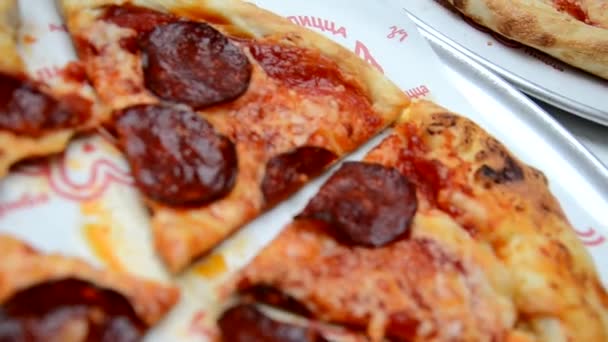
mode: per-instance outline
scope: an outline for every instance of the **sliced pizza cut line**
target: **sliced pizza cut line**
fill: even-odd
[[[541,172],[521,162],[499,142],[471,121],[429,102],[417,100],[399,120],[392,134],[369,152],[362,162],[346,163],[330,177],[299,215],[237,277],[237,287],[242,296],[322,321],[362,329],[375,342],[384,338],[409,341],[544,341],[567,340],[604,341],[608,336],[608,296],[601,284],[591,258],[579,240],[558,203],[548,189],[548,182]]]
[[[119,144],[135,171],[135,178],[151,210],[156,247],[170,269],[176,273],[208,251],[237,229],[291,194],[330,165],[384,129],[407,107],[409,100],[397,87],[345,48],[286,20],[242,1],[130,1],[84,1],[62,0],[62,5],[67,24],[88,75],[100,97],[115,113]],[[128,121],[138,125],[144,122],[123,120],[123,115],[131,115],[142,106],[147,106],[147,118],[155,117],[144,130],[123,124]],[[190,131],[177,122],[187,117],[198,125],[212,127],[204,133]],[[170,123],[163,121],[167,117],[182,117]]]
[[[50,340],[75,341],[133,341],[141,338],[149,328],[158,323],[178,301],[179,291],[174,287],[94,268],[80,260],[55,254],[43,255],[23,242],[6,235],[0,235],[0,248],[2,255],[0,262],[0,276],[3,280],[0,284],[0,340],[33,340],[37,341]]]

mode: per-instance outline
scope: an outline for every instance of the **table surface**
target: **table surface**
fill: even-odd
[[[608,127],[597,124],[540,101],[533,99],[536,103],[544,109],[550,114],[587,147],[604,165],[608,167]]]

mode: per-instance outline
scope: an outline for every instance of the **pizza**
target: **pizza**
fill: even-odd
[[[11,165],[27,158],[40,157],[61,152],[75,133],[89,129],[102,120],[106,113],[96,100],[93,90],[77,78],[67,76],[79,71],[68,68],[64,74],[67,77],[59,77],[53,86],[36,81],[29,76],[17,48],[17,31],[19,27],[17,8],[17,0],[0,1],[0,50],[2,54],[0,61],[0,126],[0,178],[6,175]]]
[[[3,253],[0,262],[0,340],[5,341],[132,341],[139,340],[148,329],[155,324],[169,311],[179,298],[179,291],[172,286],[134,278],[130,276],[97,269],[78,259],[53,254],[47,255],[41,254],[30,246],[14,238],[0,234],[0,249]]]
[[[170,270],[178,273],[199,256],[203,255],[236,230],[291,194],[308,180],[388,126],[409,103],[407,96],[387,79],[355,55],[333,42],[246,2],[236,1],[137,0],[128,2],[116,0],[62,0],[61,4],[68,28],[88,77],[101,100],[113,112],[113,119],[105,127],[128,160],[137,186],[151,211],[155,246]]]
[[[361,161],[344,162],[288,226],[229,283],[217,324],[223,341],[520,341],[608,341],[608,296],[600,282],[593,263],[554,196],[543,173],[523,163],[494,138],[471,121],[427,101],[410,102],[406,94],[367,63],[335,43],[248,3],[235,0],[60,0],[59,4],[80,60],[72,66],[85,74],[77,81],[67,77],[50,84],[33,81],[16,49],[15,1],[0,2],[2,13],[0,47],[7,57],[0,61],[0,86],[7,87],[0,117],[0,138],[6,133],[8,145],[33,144],[31,150],[17,148],[5,168],[20,160],[61,151],[73,135],[95,129],[116,145],[129,163],[136,186],[150,212],[155,249],[173,274],[171,282],[187,288],[192,284],[178,274],[245,224],[272,208],[389,126],[392,132]],[[15,238],[0,235],[0,340],[137,340],[162,320],[178,301],[179,291],[171,286],[97,268],[75,258],[38,252]],[[597,20],[569,21],[589,26]],[[87,106],[73,106],[74,95]]]
[[[603,78],[608,79],[608,0],[515,0],[511,1],[501,0],[447,0],[458,10],[478,23],[506,37],[535,48],[576,67]]]
[[[601,284],[592,261],[548,187],[548,182],[541,172],[521,162],[499,142],[471,121],[429,102],[417,100],[399,120],[392,133],[368,153],[362,161],[343,163],[288,226],[244,268],[235,281],[237,300],[221,316],[218,323],[227,341],[246,341],[248,336],[265,336],[268,341],[291,340],[280,336],[307,336],[307,341],[323,340],[323,335],[311,325],[298,325],[266,315],[257,305],[283,309],[304,319],[342,325],[375,341],[386,339],[399,341],[608,341],[608,296]]]

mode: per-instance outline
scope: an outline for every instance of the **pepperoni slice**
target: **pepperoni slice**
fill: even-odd
[[[129,161],[137,184],[140,190],[151,198],[172,205],[200,205],[222,197],[229,193],[234,185],[237,173],[237,158],[235,146],[229,139],[216,133],[210,124],[199,115],[191,111],[156,105],[141,105],[128,108],[120,113],[116,123],[116,129],[122,146]]]
[[[218,322],[222,335],[222,341],[227,342],[249,342],[254,341],[277,342],[320,342],[326,340],[319,333],[307,327],[290,324],[271,319],[265,315],[252,304],[240,304],[229,309],[223,313]]]
[[[309,309],[303,304],[294,298],[274,287],[265,285],[256,285],[250,286],[247,284],[239,284],[240,289],[239,292],[240,296],[245,300],[251,302],[258,302],[282,309],[304,317],[311,317],[313,316]]]
[[[111,290],[103,289],[84,281],[73,279],[63,279],[33,286],[17,293],[0,307],[0,341],[46,341],[50,340],[77,341],[111,341],[124,342],[140,340],[147,327],[138,317],[129,302],[120,294]]]
[[[0,129],[7,130],[17,134],[32,136],[39,136],[49,130],[74,127],[86,121],[89,116],[90,102],[75,96],[65,98],[65,101],[59,102],[47,95],[37,90],[27,83],[10,76],[0,74]]]
[[[417,208],[417,201],[415,187],[396,169],[377,164],[373,164],[357,162],[347,162],[325,183],[317,194],[298,217],[303,218],[317,219],[328,223],[327,228],[328,232],[343,243],[373,247],[379,247],[387,244],[403,236],[407,232]]]
[[[287,196],[298,188],[310,178],[319,174],[323,169],[337,158],[336,154],[326,149],[319,147],[307,146],[303,146],[292,151],[275,156],[267,163],[265,175],[261,187],[267,204],[270,205],[274,204]]]
[[[274,44],[255,43],[250,46],[251,54],[269,76],[282,82],[289,86],[312,91],[334,91],[337,89],[342,89],[348,84],[341,75],[339,66],[333,61],[322,56],[317,52],[298,47]]]
[[[202,23],[184,21],[171,23],[157,27],[147,38],[143,44],[145,56],[144,69],[146,86],[158,96],[167,100],[187,104],[194,108],[198,109],[234,99],[241,95],[247,90],[251,75],[251,66],[246,56],[239,47],[228,40],[225,36],[209,25]]]

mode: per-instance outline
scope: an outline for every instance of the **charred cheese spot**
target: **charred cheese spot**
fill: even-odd
[[[574,264],[574,260],[570,252],[566,246],[561,242],[557,240],[549,240],[545,246],[541,246],[540,249],[541,253],[542,253],[561,267],[571,270]]]
[[[501,169],[493,168],[486,164],[483,165],[476,171],[475,176],[476,181],[481,182],[488,188],[491,184],[505,184],[520,181],[524,179],[524,172],[522,168],[515,160],[508,156],[504,160],[504,164]]]
[[[483,141],[485,148],[476,153],[475,160],[479,163],[484,163],[475,172],[474,179],[485,187],[488,188],[495,184],[498,185],[522,181],[526,178],[524,169],[519,162],[514,159],[500,142],[493,138],[489,137]]]
[[[447,113],[437,113],[432,115],[432,117],[434,121],[434,123],[439,123],[443,125],[444,127],[449,128],[454,127],[458,124],[459,120],[458,116],[454,114],[446,112]]]
[[[408,341],[412,340],[416,337],[416,333],[419,327],[421,322],[418,320],[413,318],[411,313],[403,311],[404,312],[397,312],[390,315],[388,322],[387,330],[390,335],[388,340],[398,342],[403,341]]]

